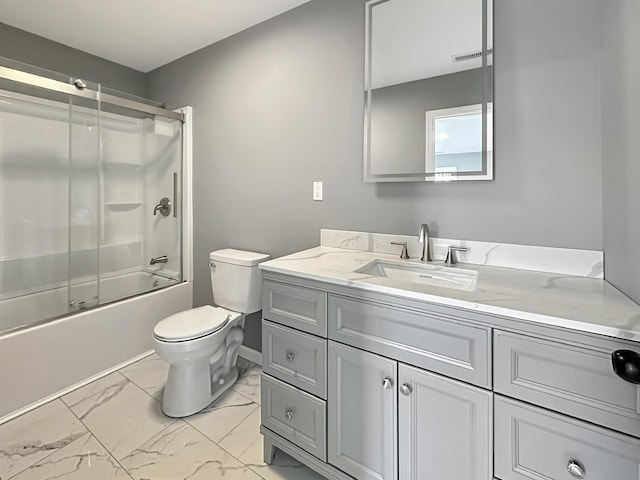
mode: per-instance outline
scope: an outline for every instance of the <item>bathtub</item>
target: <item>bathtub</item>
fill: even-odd
[[[139,271],[111,275],[100,279],[100,303],[112,302],[89,310],[78,307],[77,313],[44,323],[0,334],[0,424],[7,420],[122,366],[152,350],[152,333],[154,325],[164,317],[192,307],[192,282],[184,282],[170,286],[173,280],[152,272]],[[0,329],[5,331],[38,321],[45,315],[63,315],[68,312],[69,297],[65,286],[0,301]],[[95,296],[96,289],[95,280],[77,284],[72,287],[72,299],[81,299]],[[133,297],[129,295],[142,290],[153,290]]]
[[[95,299],[98,288],[97,282],[94,278],[73,283],[69,294],[66,282],[47,286],[15,294],[8,298],[0,299],[0,335],[17,328],[35,324],[44,320],[69,314],[69,299],[73,301],[73,308],[78,311],[95,304]],[[100,303],[105,304],[132,296],[142,292],[147,292],[166,287],[176,283],[172,279],[175,275],[158,274],[140,270],[111,273],[100,277]]]

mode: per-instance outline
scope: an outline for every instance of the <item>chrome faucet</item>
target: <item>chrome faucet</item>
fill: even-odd
[[[423,244],[422,253],[420,260],[424,262],[431,262],[432,258],[430,244],[430,235],[429,228],[428,224],[422,224],[420,227],[418,237],[418,241]]]
[[[162,256],[151,258],[150,263],[150,265],[154,265],[160,263],[166,263],[168,262],[168,258],[165,254],[164,256]]]

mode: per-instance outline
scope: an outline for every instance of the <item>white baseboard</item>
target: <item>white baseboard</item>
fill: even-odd
[[[242,345],[240,348],[238,355],[258,365],[262,366],[262,354],[256,350],[250,348],[246,346]]]
[[[150,355],[154,352],[154,350],[150,350],[133,358],[99,373],[91,377],[62,390],[31,404],[17,410],[1,418],[0,419],[0,425],[7,422],[28,412],[45,404],[63,396],[90,383],[117,371]]]

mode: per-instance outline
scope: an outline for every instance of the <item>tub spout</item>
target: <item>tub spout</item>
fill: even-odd
[[[168,261],[168,257],[165,255],[163,256],[162,256],[151,258],[150,263],[150,265],[154,265],[160,263],[165,263],[165,265]]]

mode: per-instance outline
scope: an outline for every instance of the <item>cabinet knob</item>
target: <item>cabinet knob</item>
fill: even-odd
[[[573,478],[581,479],[585,479],[585,470],[583,466],[577,461],[572,459],[568,462],[567,470]]]
[[[389,377],[385,377],[382,381],[382,385],[384,389],[388,389],[392,387],[393,386],[393,382],[391,378]]]
[[[636,384],[640,384],[640,354],[630,350],[618,350],[613,352],[612,357],[612,364],[614,372],[621,378],[628,382]]]
[[[292,362],[293,362],[295,357],[293,352],[287,352],[286,357],[287,361],[291,363]]]
[[[412,393],[412,388],[410,384],[404,383],[399,388],[400,392],[403,394],[408,396],[409,395]]]
[[[286,418],[289,420],[291,420],[295,412],[295,410],[291,409],[287,409],[285,413]]]

